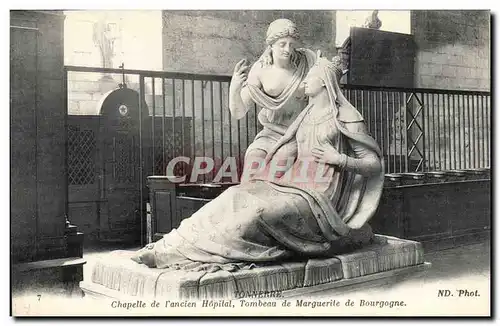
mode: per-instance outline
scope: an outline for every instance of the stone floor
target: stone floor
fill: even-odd
[[[482,280],[490,282],[490,241],[483,241],[485,242],[471,245],[466,245],[456,248],[433,252],[425,254],[425,261],[431,263],[431,267],[419,274],[411,277],[411,279],[391,286],[384,289],[384,291],[398,290],[413,286],[419,287],[420,291],[424,291],[428,287],[434,290],[436,284],[442,284],[448,286],[455,283],[460,283],[471,284],[468,280],[478,281]],[[371,289],[363,292],[370,293],[375,293],[380,292],[380,289]],[[329,293],[324,294],[329,296]]]
[[[431,267],[423,272],[393,284],[389,284],[358,290],[352,293],[337,295],[334,290],[325,291],[307,296],[313,299],[327,299],[335,298],[339,299],[365,300],[365,302],[372,300],[404,300],[406,304],[414,306],[416,315],[423,311],[429,314],[438,314],[442,311],[446,315],[447,309],[451,307],[454,312],[458,309],[468,316],[466,310],[488,315],[490,311],[490,241],[486,240],[481,243],[473,244],[440,251],[430,252],[425,255],[425,260],[431,263]],[[13,314],[26,314],[33,306],[33,300],[37,301],[33,293],[13,295]],[[104,250],[87,249],[84,255],[88,262],[84,269],[84,278],[89,280],[91,271],[92,261],[97,257],[105,254],[114,249],[136,249],[128,248],[109,247]],[[458,296],[460,290],[467,290],[469,294],[477,290],[481,297]],[[453,296],[447,298],[438,296],[438,290],[449,290]],[[30,300],[26,300],[29,296]]]
[[[490,300],[491,277],[490,270],[491,261],[490,252],[490,240],[478,244],[468,245],[446,250],[432,252],[425,255],[425,261],[431,263],[430,268],[416,275],[411,275],[408,279],[404,279],[397,282],[360,290],[356,290],[351,293],[336,295],[334,290],[326,291],[312,295],[315,298],[322,299],[335,297],[340,300],[350,299],[359,302],[379,301],[404,300],[405,304],[411,308],[411,315],[428,316],[487,316],[491,315]],[[439,296],[439,290],[448,290],[451,295],[447,297]],[[369,311],[376,313],[376,309],[369,310],[357,310],[354,314],[358,313],[363,315]],[[478,296],[471,296],[477,292]]]

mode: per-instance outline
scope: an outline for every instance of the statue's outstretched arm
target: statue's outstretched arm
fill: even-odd
[[[232,116],[236,119],[242,119],[251,108],[253,107],[254,103],[250,95],[247,85],[250,84],[261,88],[261,83],[258,75],[258,66],[253,65],[247,75],[247,71],[248,67],[245,66],[245,63],[241,64],[241,60],[235,68],[229,89],[229,108]]]

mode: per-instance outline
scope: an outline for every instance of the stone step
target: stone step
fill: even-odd
[[[48,260],[37,261],[25,263],[17,264],[13,266],[13,271],[19,272],[21,273],[36,270],[55,268],[61,268],[72,267],[82,265],[86,263],[86,260],[80,257],[72,257],[68,258],[64,258]]]
[[[17,264],[12,266],[12,292],[19,292],[28,291],[34,293],[38,293],[45,289],[51,289],[55,291],[58,289],[71,296],[76,295],[80,296],[83,294],[78,284],[83,280],[83,265],[86,264],[86,260],[80,257],[70,257],[66,258],[36,261]]]

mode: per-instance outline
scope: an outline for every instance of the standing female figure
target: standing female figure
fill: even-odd
[[[235,67],[230,87],[229,104],[231,115],[237,119],[242,119],[255,104],[261,109],[257,118],[264,128],[255,138],[246,151],[243,177],[242,181],[251,176],[263,162],[265,157],[276,141],[282,137],[290,124],[307,105],[307,98],[301,85],[303,80],[314,62],[316,57],[314,52],[308,49],[298,48],[299,34],[295,24],[287,19],[278,19],[271,23],[268,29],[266,39],[267,47],[260,59],[249,68],[246,60],[241,60]],[[286,152],[295,150],[295,146],[284,146],[277,155],[285,157],[291,157],[295,154]]]

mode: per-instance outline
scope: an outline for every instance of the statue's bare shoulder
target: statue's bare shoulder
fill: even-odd
[[[252,65],[249,71],[248,76],[247,83],[253,85],[257,87],[261,87],[262,85],[261,79],[262,75],[262,72],[263,68],[260,61],[255,61]]]

